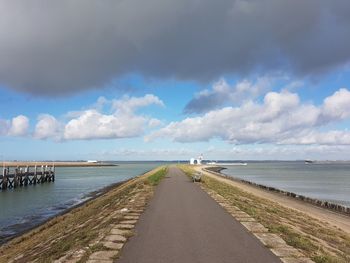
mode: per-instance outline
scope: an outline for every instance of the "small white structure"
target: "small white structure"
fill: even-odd
[[[85,162],[90,163],[98,163],[98,161],[96,160],[88,160]]]
[[[190,164],[193,165],[201,165],[203,159],[203,155],[201,154],[197,159],[193,158],[190,159]]]

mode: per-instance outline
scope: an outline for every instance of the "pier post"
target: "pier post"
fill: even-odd
[[[4,189],[6,173],[6,169],[4,166],[3,169],[2,178],[0,182],[0,187],[1,185],[0,189]]]
[[[49,181],[49,170],[47,164],[45,167],[45,182]]]
[[[2,188],[3,190],[7,189],[8,182],[7,181],[7,174],[8,170],[5,169],[4,171],[2,184]]]
[[[35,165],[34,169],[34,173],[33,184],[36,185],[37,183],[37,165]]]
[[[2,177],[0,181],[0,189],[2,189],[2,185],[4,176],[5,168],[3,167]]]
[[[24,186],[27,186],[28,184],[28,178],[24,172],[23,174],[23,168],[20,168],[20,172],[21,176],[25,179],[23,179],[24,183]]]
[[[9,189],[16,187],[14,186],[16,179],[17,175],[16,170],[13,176],[12,176],[8,173],[7,174],[6,176],[7,180],[7,188],[11,188]],[[12,180],[11,182],[11,177],[12,177]]]
[[[30,171],[29,166],[27,166],[25,167],[25,171],[26,177],[28,178],[28,182],[30,186],[33,182],[32,178],[30,178]]]
[[[40,182],[43,183],[45,178],[44,175],[45,177],[45,172],[44,165],[42,165],[41,168],[41,175]]]
[[[19,174],[19,169],[17,166],[14,171],[15,171],[15,178],[16,176],[18,177],[19,185],[19,186],[23,186],[24,184],[24,179],[22,175],[23,174]]]
[[[53,165],[52,170],[53,168],[52,181],[53,183],[55,180],[55,165]]]
[[[17,173],[16,175],[16,171],[13,179],[13,188],[17,188],[19,186],[20,182],[19,181],[19,177]]]

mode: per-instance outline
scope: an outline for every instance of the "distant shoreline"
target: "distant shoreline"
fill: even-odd
[[[10,161],[6,161],[0,164],[7,167],[14,167],[21,166],[19,167],[30,166],[39,166],[46,165],[50,166],[54,165],[56,167],[97,167],[118,166],[117,164],[102,162],[91,162],[75,161],[77,162],[72,161],[68,162],[69,161],[36,161],[38,162],[30,161],[14,161],[8,162]]]

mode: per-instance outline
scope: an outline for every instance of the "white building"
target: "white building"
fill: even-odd
[[[203,159],[203,155],[201,154],[197,159],[193,158],[190,159],[190,164],[193,165],[201,165]]]

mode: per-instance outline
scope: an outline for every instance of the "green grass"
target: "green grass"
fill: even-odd
[[[165,167],[161,169],[147,178],[148,183],[153,186],[154,186],[158,185],[162,178],[164,178],[167,172],[167,168]]]

